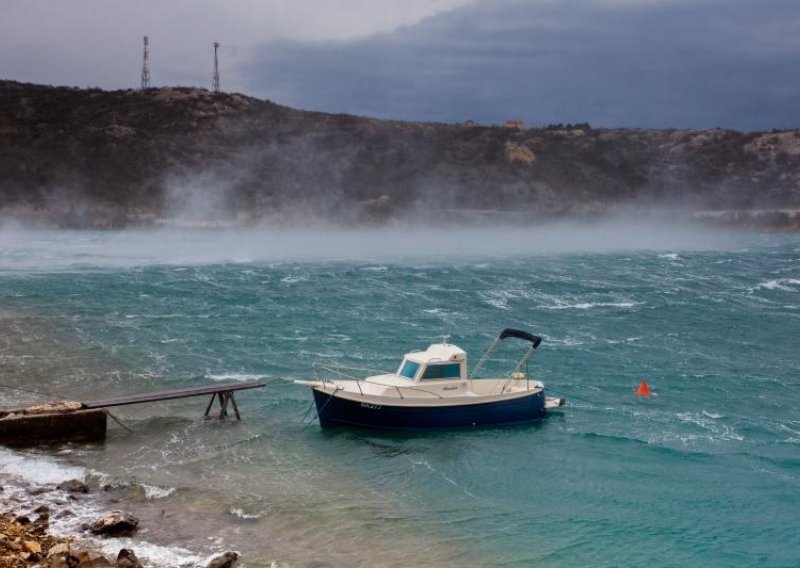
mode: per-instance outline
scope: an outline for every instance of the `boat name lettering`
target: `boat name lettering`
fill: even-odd
[[[371,409],[376,410],[380,410],[382,406],[377,404],[363,402],[359,405],[362,407]]]
[[[456,390],[460,387],[458,386],[446,386],[441,389],[444,391]]]

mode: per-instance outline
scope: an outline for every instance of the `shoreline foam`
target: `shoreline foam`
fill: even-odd
[[[206,553],[192,551],[176,545],[164,546],[150,542],[139,536],[104,538],[92,535],[84,529],[85,525],[114,508],[126,508],[124,497],[117,489],[131,484],[114,486],[106,484],[107,477],[100,473],[63,463],[49,456],[24,453],[0,447],[0,515],[6,515],[5,521],[25,529],[25,525],[14,520],[18,518],[36,518],[34,511],[48,509],[49,521],[46,533],[42,536],[50,545],[42,547],[45,559],[48,547],[58,543],[71,543],[72,550],[86,551],[89,555],[107,557],[110,566],[114,566],[117,553],[122,549],[133,549],[144,567],[172,566],[178,568],[205,566],[224,549],[218,546]],[[141,485],[142,491],[147,499],[156,499],[173,494],[175,489]],[[90,487],[89,493],[74,493],[58,488],[58,484],[76,479]]]

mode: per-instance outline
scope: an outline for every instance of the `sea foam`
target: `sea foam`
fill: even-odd
[[[0,447],[0,473],[15,476],[32,484],[56,484],[73,479],[84,480],[87,472],[84,468],[65,464],[54,459],[42,456],[32,456],[19,453],[12,450]]]

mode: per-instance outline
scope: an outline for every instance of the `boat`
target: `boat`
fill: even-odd
[[[541,419],[551,410],[565,404],[565,398],[545,396],[544,384],[527,376],[528,362],[542,341],[541,337],[515,329],[504,329],[492,343],[471,372],[467,373],[467,353],[444,338],[441,343],[432,344],[425,350],[406,353],[395,373],[382,373],[356,378],[352,370],[341,367],[320,367],[317,380],[297,380],[293,383],[311,387],[320,427],[327,428],[343,426],[389,430],[423,430],[531,423]],[[524,354],[510,373],[498,378],[480,378],[479,372],[505,339],[518,339],[529,343]]]

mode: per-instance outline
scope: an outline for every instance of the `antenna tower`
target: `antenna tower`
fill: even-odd
[[[213,90],[216,94],[220,92],[220,79],[219,75],[218,54],[218,49],[220,45],[218,42],[214,42],[213,46],[214,48],[214,62],[213,85]]]
[[[149,41],[148,36],[144,36],[143,39],[144,44],[143,51],[143,63],[141,75],[141,89],[146,89],[150,88],[150,74],[149,51]]]

